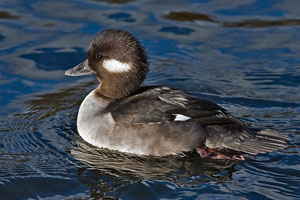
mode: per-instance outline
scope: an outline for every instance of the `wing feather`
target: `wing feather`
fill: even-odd
[[[132,124],[141,123],[149,123],[173,121],[175,120],[177,114],[183,115],[191,119],[189,120],[199,125],[224,124],[233,123],[242,124],[242,122],[233,117],[224,109],[218,105],[207,100],[194,97],[181,90],[176,90],[165,87],[160,87],[152,88],[154,87],[148,89],[142,88],[142,92],[136,94],[121,101],[116,101],[109,106],[106,111],[111,113],[114,119],[118,123]]]

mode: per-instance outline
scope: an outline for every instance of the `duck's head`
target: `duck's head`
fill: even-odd
[[[88,58],[78,65],[73,68],[66,71],[64,75],[72,76],[89,75],[93,73],[101,84],[96,90],[96,94],[104,96],[113,99],[120,99],[130,95],[138,90],[147,73],[148,69],[147,57],[143,47],[137,39],[131,33],[121,30],[111,29],[107,29],[98,33],[91,42],[88,49]]]

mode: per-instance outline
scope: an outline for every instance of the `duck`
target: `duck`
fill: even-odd
[[[185,155],[189,152],[195,152],[205,159],[219,159],[244,160],[246,155],[255,155],[283,149],[287,146],[288,137],[275,130],[254,128],[231,114],[225,109],[213,102],[192,95],[182,90],[163,86],[141,86],[148,72],[149,65],[145,49],[136,37],[127,31],[118,29],[104,29],[95,35],[89,45],[87,59],[64,73],[69,76],[94,75],[99,82],[98,86],[85,97],[80,106],[77,118],[77,129],[80,136],[88,143],[96,147],[119,151],[124,153],[149,156],[160,156]]]

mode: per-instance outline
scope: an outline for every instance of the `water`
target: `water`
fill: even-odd
[[[58,1],[30,0],[2,0],[0,4],[0,181],[0,199],[65,199],[97,199],[101,198],[124,199],[300,199],[300,157],[299,153],[300,137],[300,11],[299,2],[290,0],[274,1],[221,1],[215,0],[185,1],[81,0]],[[143,85],[165,85],[186,90],[195,95],[209,99],[223,106],[236,116],[257,127],[266,127],[279,130],[292,139],[287,149],[257,156],[250,156],[243,162],[202,160],[199,156],[158,158],[154,157],[141,157],[95,148],[85,143],[79,136],[76,130],[76,117],[81,100],[98,84],[93,77],[64,77],[64,71],[78,63],[85,58],[88,45],[94,34],[100,30],[109,27],[123,28],[130,31],[139,38],[147,50],[152,67]]]

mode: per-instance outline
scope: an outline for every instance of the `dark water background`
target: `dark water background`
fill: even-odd
[[[300,157],[299,153],[300,137],[300,2],[296,0],[242,0],[163,1],[101,0],[1,0],[0,5],[0,183],[0,199],[90,199],[108,198],[135,199],[300,199]],[[158,158],[148,157],[139,157],[95,148],[82,141],[76,130],[76,117],[81,100],[98,84],[93,77],[72,78],[64,76],[64,71],[78,63],[85,58],[88,45],[94,34],[100,30],[109,27],[125,28],[135,34],[147,49],[152,69],[143,85],[165,85],[186,90],[195,95],[212,100],[229,110],[236,116],[257,127],[266,127],[279,130],[292,139],[287,150],[249,157],[245,161],[237,162],[204,160],[194,155],[185,158],[177,157]]]

